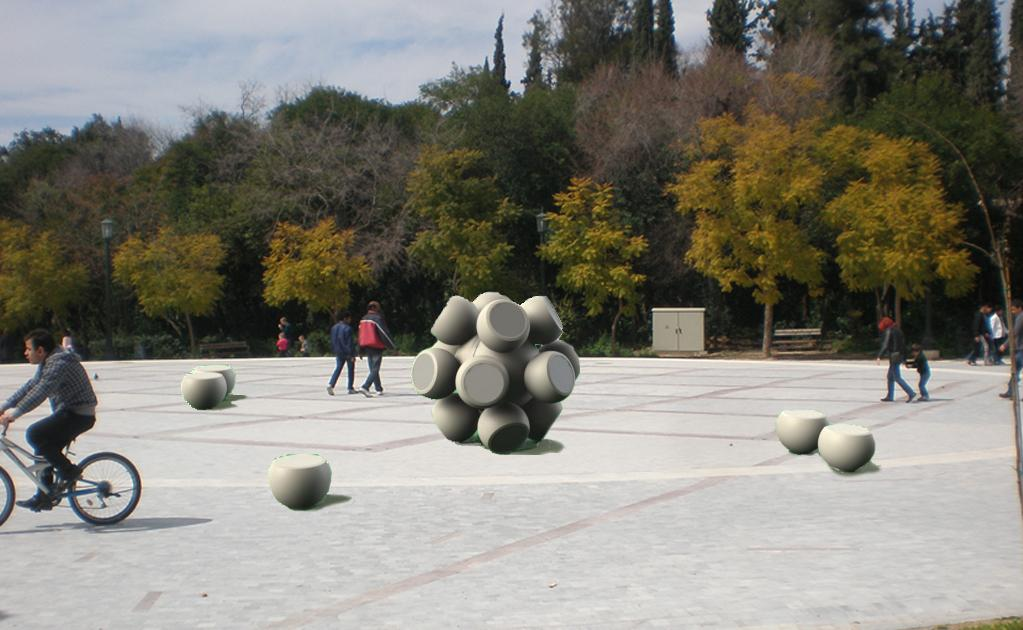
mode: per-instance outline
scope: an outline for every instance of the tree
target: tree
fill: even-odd
[[[224,277],[216,271],[223,261],[226,253],[219,237],[214,234],[180,234],[169,227],[163,227],[148,243],[137,236],[132,236],[121,245],[114,257],[114,280],[135,291],[141,311],[148,316],[162,318],[181,336],[179,316],[184,316],[191,352],[197,352],[192,317],[210,314],[222,293]]]
[[[634,4],[631,36],[632,40],[632,57],[633,63],[642,63],[654,56],[654,31],[655,21],[653,0],[636,0]]]
[[[994,0],[959,0],[955,10],[956,23],[955,30],[955,44],[959,50],[961,62],[957,75],[967,97],[977,104],[995,104],[1004,93],[1002,81],[1004,61],[1000,55],[999,14]]]
[[[501,14],[495,33],[494,65],[492,71],[495,80],[506,90],[510,87],[510,83],[506,78],[506,60],[504,51],[503,32],[504,13]]]
[[[55,326],[63,324],[68,307],[84,297],[88,276],[84,265],[69,260],[51,231],[34,232],[28,225],[0,218],[0,328],[11,328],[36,323],[49,313]]]
[[[717,280],[725,292],[730,292],[734,286],[753,287],[753,298],[764,307],[763,353],[769,357],[773,330],[773,308],[781,300],[780,279],[787,278],[806,285],[813,291],[823,280],[821,269],[825,254],[811,244],[806,212],[819,207],[824,173],[813,153],[819,121],[811,119],[790,125],[777,116],[765,114],[754,106],[748,109],[744,125],[730,115],[701,121],[699,140],[690,147],[694,163],[688,171],[680,174],[667,191],[677,199],[676,209],[684,215],[694,215],[696,224],[686,258],[698,271]]]
[[[823,212],[823,219],[838,232],[836,261],[844,284],[852,291],[875,290],[880,316],[883,295],[889,287],[895,289],[896,321],[901,322],[901,300],[923,297],[928,285],[939,279],[945,282],[947,296],[964,295],[971,287],[978,270],[962,245],[964,238],[962,227],[965,212],[962,207],[946,202],[940,175],[940,163],[925,143],[905,138],[891,138],[878,133],[839,125],[827,132],[822,139],[822,153],[842,180],[851,180],[840,195],[829,202]]]
[[[632,236],[622,213],[613,204],[613,190],[610,185],[594,183],[591,179],[573,178],[567,190],[554,196],[558,212],[548,214],[551,230],[549,240],[539,248],[540,257],[560,266],[556,283],[567,291],[581,295],[589,317],[602,313],[607,302],[614,299],[616,307],[611,326],[611,352],[615,353],[617,324],[622,315],[634,308],[641,298],[639,289],[646,276],[633,271],[633,261],[645,251],[647,243],[643,236]]]
[[[447,278],[447,288],[454,294],[474,295],[495,288],[513,248],[499,230],[521,214],[522,210],[501,196],[494,179],[485,169],[480,151],[461,149],[444,151],[436,147],[426,147],[408,181],[409,207],[424,224],[408,247],[408,254],[434,275]]]
[[[529,20],[530,28],[523,36],[523,47],[528,50],[527,67],[522,83],[526,92],[534,87],[545,87],[546,83],[544,78],[543,61],[543,51],[547,45],[548,35],[548,26],[540,11],[536,11]]]
[[[281,306],[292,299],[305,304],[310,311],[327,313],[347,307],[351,299],[351,285],[368,285],[372,277],[370,267],[364,256],[350,254],[355,237],[354,229],[338,230],[334,220],[327,217],[308,230],[298,225],[283,222],[277,226],[272,235],[269,254],[262,260],[264,271],[263,279],[264,283],[263,297],[270,306]]]
[[[678,66],[677,59],[678,53],[676,41],[674,36],[675,30],[675,23],[671,0],[657,0],[655,16],[656,28],[653,41],[655,55],[664,65],[671,74],[678,74]]]
[[[753,0],[714,0],[713,8],[706,12],[709,25],[710,42],[712,46],[734,51],[744,56],[751,45],[752,39],[748,33],[753,24],[749,19],[749,15],[755,6]]]
[[[559,0],[552,8],[553,14],[548,20],[554,69],[558,82],[577,83],[585,78],[603,63],[617,63],[626,61],[629,51],[624,47],[627,42],[629,8],[626,0]]]

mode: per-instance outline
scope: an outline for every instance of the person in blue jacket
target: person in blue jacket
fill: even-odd
[[[354,386],[354,374],[357,351],[353,329],[350,324],[351,318],[350,314],[337,311],[335,315],[335,322],[330,331],[331,346],[336,358],[336,365],[327,387],[327,393],[333,397],[335,387],[343,367],[347,365],[347,392],[351,394],[356,393]]]

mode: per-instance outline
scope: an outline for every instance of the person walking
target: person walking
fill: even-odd
[[[333,397],[335,387],[343,367],[347,365],[347,394],[354,394],[358,390],[354,390],[355,364],[357,350],[353,331],[351,325],[351,314],[338,312],[335,313],[335,323],[330,330],[331,345],[336,359],[336,366],[329,380],[326,392]]]
[[[288,355],[289,342],[284,332],[280,332],[276,343],[276,347],[278,351],[278,357],[287,357]]]
[[[920,396],[917,402],[926,402],[930,400],[926,386],[931,376],[927,357],[920,344],[913,344],[911,347],[911,353],[906,362],[907,368],[915,368],[919,375],[919,380],[918,387]]]
[[[1023,300],[1017,299],[1013,299],[1009,309],[1013,319],[1013,327],[1012,334],[1015,340],[1015,372],[1011,375],[1006,392],[998,395],[1003,398],[1012,398],[1012,393],[1018,384],[1021,368],[1023,368]],[[999,348],[1003,353],[1007,351],[1009,347],[1008,341]]]
[[[990,305],[986,303],[981,305],[974,314],[973,320],[971,326],[971,331],[973,338],[973,346],[967,358],[968,365],[974,366],[978,357],[986,357],[987,353],[987,340],[989,336],[987,325],[987,317],[991,309]]]
[[[993,365],[1004,365],[1001,355],[1000,347],[1007,341],[1007,330],[1004,318],[1004,310],[1000,307],[994,309],[994,312],[990,314],[988,319],[990,334],[990,355]]]
[[[367,312],[359,322],[358,341],[360,353],[366,356],[368,367],[368,376],[358,391],[368,398],[372,395],[368,389],[373,384],[377,396],[384,395],[380,377],[380,371],[384,350],[396,348],[384,318],[380,303],[374,300],[368,303]]]
[[[878,325],[879,329],[883,334],[882,343],[877,359],[878,364],[882,356],[888,356],[889,366],[887,374],[887,393],[886,397],[879,399],[883,402],[889,402],[894,401],[894,386],[897,382],[907,395],[907,403],[912,401],[917,395],[901,376],[900,366],[903,361],[905,352],[905,342],[903,334],[896,323],[888,316],[882,318]]]

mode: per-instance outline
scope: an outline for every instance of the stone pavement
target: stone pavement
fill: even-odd
[[[538,448],[502,456],[444,440],[430,420],[431,401],[414,395],[409,378],[411,358],[386,357],[382,374],[386,396],[325,395],[332,359],[232,359],[238,379],[233,402],[218,410],[195,412],[180,399],[179,380],[198,361],[148,361],[87,364],[100,400],[99,424],[74,446],[79,456],[101,450],[121,451],[139,465],[145,488],[138,510],[122,524],[101,529],[81,523],[66,506],[38,515],[19,508],[1,528],[0,628],[633,628],[905,628],[1023,614],[1023,527],[1015,482],[1011,404],[995,396],[1005,387],[1007,369],[934,361],[930,404],[880,403],[885,367],[866,362],[720,361],[701,359],[584,359],[582,375],[558,422]],[[832,472],[817,455],[789,455],[773,436],[774,418],[784,408],[817,408],[835,420],[871,426],[878,443],[873,468],[850,475]],[[295,513],[275,502],[265,481],[272,458],[288,452],[320,452],[333,466],[333,488],[322,506]],[[31,365],[0,365],[0,393],[6,395],[31,375]],[[9,436],[23,442],[26,425],[45,414],[40,408],[13,426]],[[32,490],[8,462],[22,498]]]

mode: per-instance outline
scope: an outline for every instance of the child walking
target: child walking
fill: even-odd
[[[920,395],[919,401],[924,402],[929,401],[929,396],[926,385],[930,377],[930,372],[928,360],[920,344],[912,344],[910,356],[906,359],[906,366],[909,368],[915,368],[919,374],[919,383],[918,387]]]

